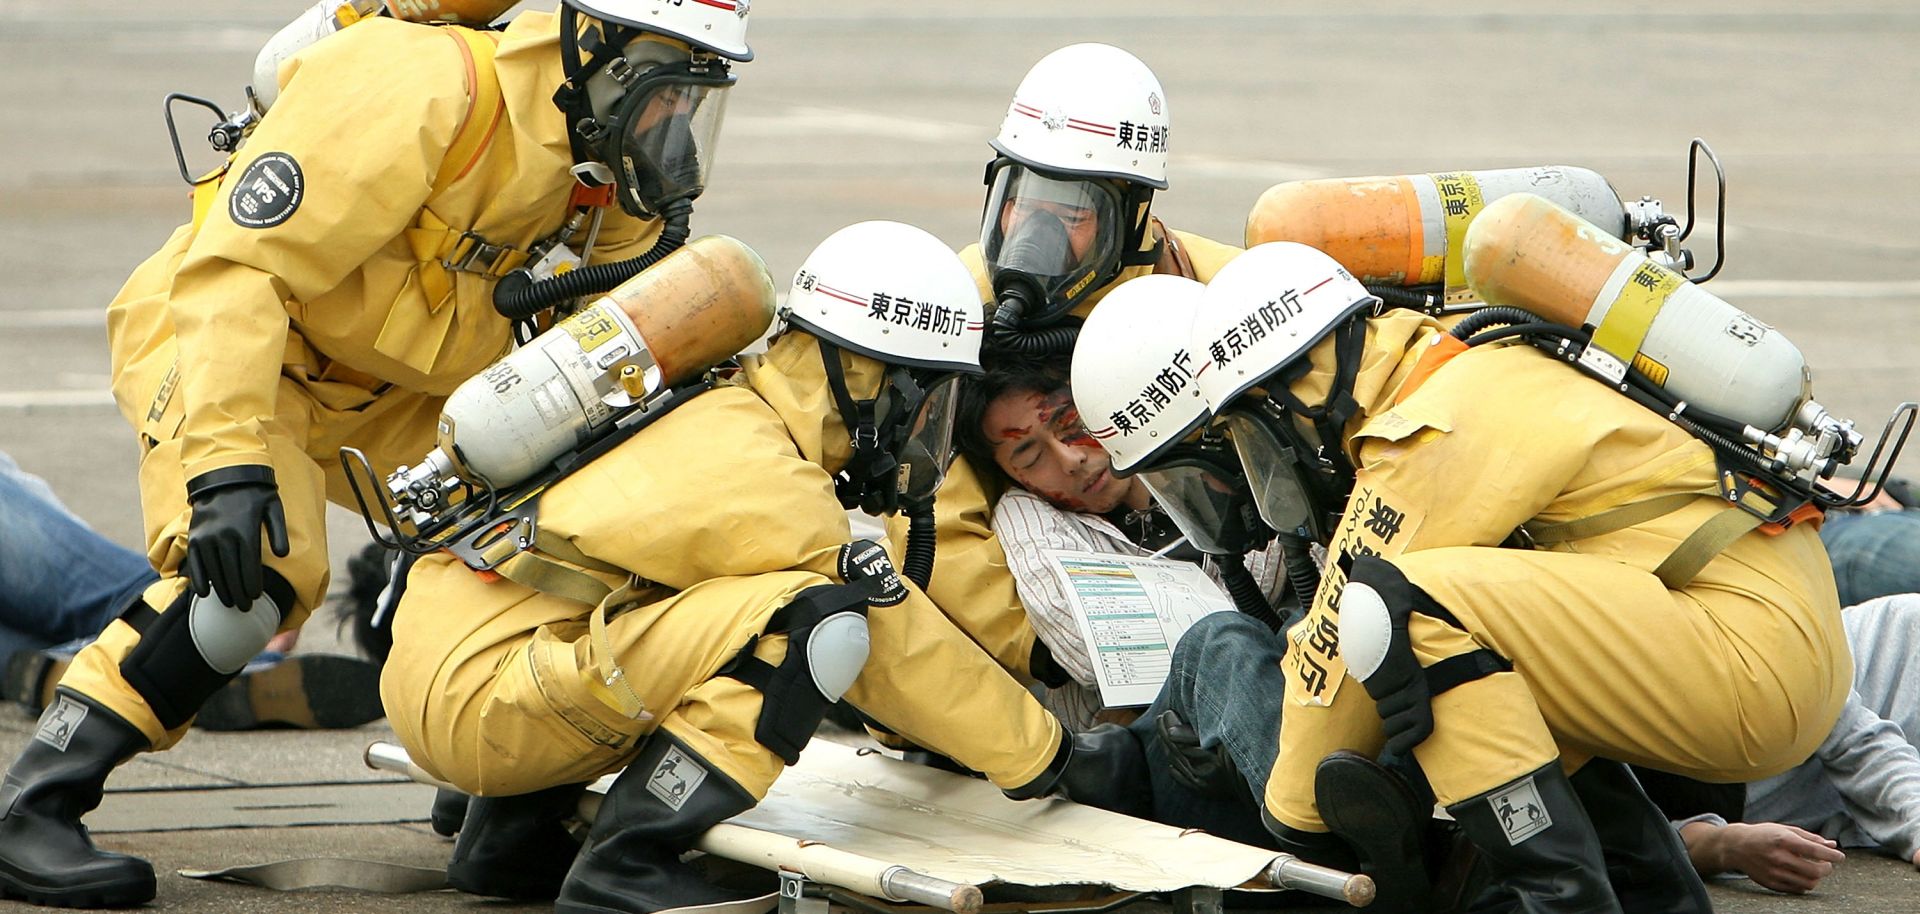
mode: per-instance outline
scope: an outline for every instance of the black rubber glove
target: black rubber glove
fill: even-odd
[[[1155,721],[1157,736],[1168,752],[1169,773],[1175,781],[1204,796],[1226,799],[1247,796],[1245,783],[1224,745],[1211,749],[1204,748],[1197,733],[1172,709],[1159,714]]]
[[[260,531],[264,525],[273,554],[282,558],[290,553],[287,527],[272,468],[263,466],[234,466],[206,472],[188,481],[186,488],[192,511],[184,567],[195,595],[202,596],[214,591],[225,604],[247,612],[264,589]]]
[[[1379,669],[1363,681],[1363,687],[1375,701],[1377,713],[1381,717],[1386,738],[1385,750],[1388,754],[1405,758],[1411,757],[1413,748],[1430,736],[1434,727],[1430,691],[1426,676],[1413,654],[1406,628],[1407,616],[1403,615],[1394,620],[1391,630],[1391,644]]]

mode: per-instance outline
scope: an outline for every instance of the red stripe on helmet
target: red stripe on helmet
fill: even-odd
[[[733,0],[694,0],[694,2],[730,12],[738,12],[738,3]]]
[[[1088,433],[1097,439],[1104,439],[1113,437],[1117,432],[1113,427],[1109,426],[1101,429],[1088,429]]]
[[[815,290],[842,301],[864,307],[871,307],[871,301],[831,287],[816,281]]]

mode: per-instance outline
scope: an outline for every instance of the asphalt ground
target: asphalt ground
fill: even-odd
[[[1811,361],[1820,401],[1873,434],[1894,403],[1919,395],[1911,314],[1920,292],[1920,248],[1913,203],[1920,135],[1919,11],[1903,1],[1554,4],[1468,0],[1447,4],[975,0],[966,3],[762,2],[752,12],[756,61],[740,69],[711,190],[699,201],[695,231],[732,233],[760,251],[776,277],[789,276],[817,240],[852,221],[882,217],[919,224],[958,246],[976,236],[987,144],[1022,73],[1047,50],[1077,41],[1113,42],[1142,56],[1160,75],[1174,124],[1171,184],[1154,209],[1170,226],[1237,241],[1249,206],[1269,184],[1299,178],[1563,164],[1597,169],[1629,200],[1649,194],[1684,212],[1687,142],[1707,138],[1728,170],[1727,266],[1708,288],[1789,334]],[[112,540],[139,548],[134,439],[110,403],[102,309],[124,278],[189,212],[159,112],[163,93],[184,90],[236,106],[256,48],[303,5],[295,0],[142,3],[131,0],[0,0],[0,252],[0,444]],[[341,784],[386,780],[359,766],[359,749],[385,731],[377,725],[340,733],[198,734],[164,756],[144,756],[115,773],[106,809],[141,830],[101,832],[103,845],[152,857],[163,872],[336,853],[427,865],[443,861],[448,847],[424,828],[425,800],[405,787],[301,818],[299,801],[229,802],[241,787],[306,784],[319,796]],[[1900,863],[1858,852],[1813,898],[1785,900],[1737,883],[1714,890],[1722,911],[1898,911],[1920,909],[1920,877]],[[280,894],[164,876],[158,908],[197,911],[519,910],[444,893],[393,900],[338,894]],[[29,719],[0,710],[0,755],[11,759],[29,733]],[[366,538],[355,516],[333,516],[336,563]],[[331,625],[315,621],[303,650],[346,650]],[[1711,186],[1702,187],[1701,255],[1711,258]],[[267,825],[272,815],[358,824]],[[211,161],[188,129],[194,164]],[[149,821],[170,808],[177,825]]]

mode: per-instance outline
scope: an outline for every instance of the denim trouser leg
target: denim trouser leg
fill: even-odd
[[[1204,829],[1213,834],[1245,843],[1271,846],[1272,840],[1260,823],[1260,802],[1275,758],[1284,676],[1279,665],[1285,641],[1249,616],[1224,611],[1206,617],[1194,625],[1176,646],[1167,683],[1158,699],[1132,726],[1145,746],[1155,794],[1155,818],[1167,824]],[[1173,709],[1194,729],[1207,749],[1223,744],[1248,783],[1250,793],[1229,800],[1199,795],[1170,777],[1167,750],[1157,737],[1154,722],[1160,712]]]
[[[1851,606],[1885,595],[1920,591],[1920,510],[1909,509],[1862,515],[1830,514],[1821,528],[1821,538],[1830,554],[1841,605]]]
[[[0,649],[37,649],[97,633],[157,576],[143,556],[105,539],[65,509],[41,480],[21,470],[12,459],[0,451]]]

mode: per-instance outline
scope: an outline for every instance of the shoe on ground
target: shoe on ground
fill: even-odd
[[[320,654],[295,654],[276,664],[246,670],[209,698],[194,721],[202,729],[221,731],[247,730],[278,726],[306,729],[335,729],[355,727],[385,717],[379,691],[380,665],[357,657]]]

